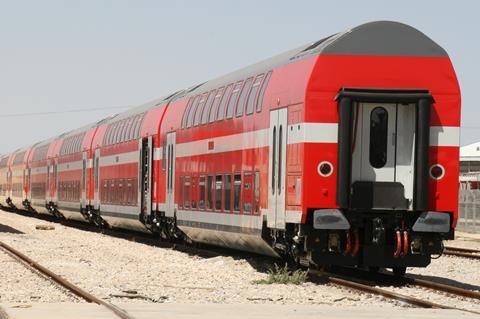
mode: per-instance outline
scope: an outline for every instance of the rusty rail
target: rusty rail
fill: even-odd
[[[19,251],[12,247],[0,241],[0,247],[5,251],[11,256],[16,259],[20,261],[27,267],[34,270],[39,272],[50,279],[74,294],[90,303],[94,303],[102,305],[111,311],[120,318],[125,319],[133,319],[130,315],[123,310],[112,304],[99,298],[98,298],[77,286],[61,277],[33,260]]]
[[[467,258],[472,259],[480,259],[480,250],[465,248],[456,247],[446,246],[444,251],[443,254],[448,255]]]
[[[309,274],[326,279],[329,283],[353,289],[363,292],[378,295],[393,300],[401,301],[417,307],[436,309],[446,309],[457,310],[476,314],[480,314],[480,312],[448,306],[409,296],[373,286],[349,279],[344,278],[330,273],[326,273],[314,270],[309,270]],[[456,287],[432,282],[420,279],[416,279],[408,277],[406,279],[408,283],[432,289],[472,298],[479,299],[480,297],[480,293]]]

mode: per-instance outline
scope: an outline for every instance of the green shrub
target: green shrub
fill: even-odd
[[[297,285],[301,284],[305,282],[307,277],[307,272],[299,269],[293,271],[289,270],[289,269],[286,263],[284,267],[280,267],[275,263],[274,267],[268,270],[268,278],[260,280],[255,281],[254,283],[259,284],[292,284]]]

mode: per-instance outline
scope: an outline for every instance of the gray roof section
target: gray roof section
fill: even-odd
[[[319,54],[362,55],[385,56],[411,56],[434,57],[444,57],[448,56],[445,50],[424,34],[411,26],[401,23],[389,21],[376,21],[361,25],[341,34],[336,40],[321,47]]]

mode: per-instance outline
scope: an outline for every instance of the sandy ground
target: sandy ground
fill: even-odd
[[[53,223],[55,230],[37,230],[34,226],[50,224],[40,220],[0,211],[0,225],[7,225],[23,233],[0,232],[0,240],[18,249],[41,264],[93,294],[116,303],[223,303],[237,304],[241,303],[300,304],[369,307],[405,307],[403,303],[389,301],[377,296],[362,294],[328,285],[324,285],[308,282],[298,286],[277,284],[273,285],[257,284],[256,280],[266,278],[267,274],[261,268],[262,258],[241,259],[225,256],[210,258],[199,257],[169,249],[155,247],[95,233],[87,232]],[[35,275],[12,263],[10,257],[0,255],[0,303],[24,302],[40,294],[36,301],[42,302],[77,301],[59,290],[52,292],[43,289],[54,289],[37,281],[27,279]],[[480,276],[477,271],[480,262],[454,257],[441,257],[425,269],[408,269],[409,273],[438,278],[456,283],[464,283],[470,288],[480,289]],[[398,292],[430,298],[434,301],[445,303],[445,296],[416,288],[402,287],[395,288]],[[456,298],[449,301],[452,305],[480,308],[469,302],[463,302]],[[480,240],[468,242],[473,246],[480,249]],[[19,285],[24,286],[24,290],[17,290]]]

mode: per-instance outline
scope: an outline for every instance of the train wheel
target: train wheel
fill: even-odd
[[[393,272],[396,277],[404,277],[406,273],[406,267],[393,267]]]

